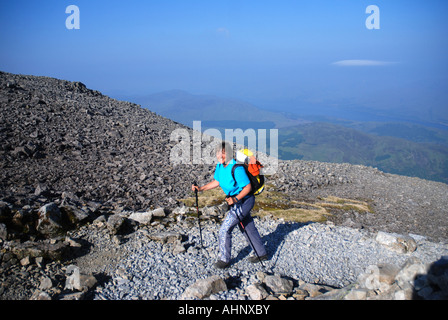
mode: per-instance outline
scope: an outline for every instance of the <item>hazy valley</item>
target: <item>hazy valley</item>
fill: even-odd
[[[357,112],[358,120],[350,120],[342,118],[349,114],[341,110],[339,118],[335,110],[329,111],[327,116],[322,115],[323,110],[315,110],[316,115],[304,114],[300,116],[300,108],[295,114],[262,109],[246,102],[212,96],[190,94],[184,91],[174,90],[130,99],[163,116],[191,127],[194,120],[202,120],[202,130],[209,128],[219,129],[224,137],[224,129],[268,129],[277,128],[279,135],[279,158],[283,160],[312,160],[325,162],[359,164],[376,167],[385,172],[417,177],[448,183],[448,130],[437,128],[428,123],[416,123],[409,120],[398,122],[397,115],[394,122],[385,120],[373,122],[381,118],[379,111],[376,117],[373,111]]]

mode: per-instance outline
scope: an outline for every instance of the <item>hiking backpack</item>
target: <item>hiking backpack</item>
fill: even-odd
[[[264,189],[265,185],[265,177],[260,173],[260,169],[263,167],[259,161],[255,157],[252,152],[248,149],[243,149],[239,151],[238,150],[236,159],[237,163],[233,167],[231,172],[233,180],[236,182],[234,172],[237,167],[243,167],[250,181],[252,189],[250,193],[256,196],[262,193]]]

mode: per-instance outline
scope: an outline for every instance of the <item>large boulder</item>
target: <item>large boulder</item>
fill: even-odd
[[[166,231],[168,232],[161,232],[149,234],[148,235],[149,238],[154,241],[159,241],[163,243],[175,243],[182,240],[182,235],[178,233],[174,232]]]
[[[411,253],[416,250],[417,246],[416,242],[412,237],[398,234],[394,233],[388,233],[380,231],[376,237],[376,241],[381,244],[393,251],[400,253]]]
[[[256,284],[250,285],[246,288],[246,292],[252,300],[261,300],[265,299],[269,295],[263,286],[259,283],[254,283]]]
[[[79,267],[73,265],[69,265],[66,270],[67,277],[65,284],[65,289],[72,290],[85,291],[85,292],[91,289],[96,286],[97,282],[96,278],[92,275],[85,274],[81,273]]]
[[[132,220],[136,221],[141,224],[146,225],[150,223],[153,217],[153,213],[151,212],[133,212],[128,218]]]
[[[70,225],[79,225],[88,221],[93,221],[94,217],[92,213],[88,208],[84,207],[80,208],[76,206],[72,205],[64,205],[60,207],[60,209],[63,217],[65,217]]]
[[[193,299],[202,299],[211,295],[212,294],[227,290],[227,286],[224,281],[218,275],[214,275],[205,279],[202,279],[197,281],[186,289],[180,298],[184,300]]]
[[[267,287],[275,293],[282,294],[289,294],[292,292],[293,288],[293,283],[292,281],[285,278],[283,278],[277,275],[266,275],[264,279],[264,283],[265,283]]]
[[[114,214],[110,216],[109,216],[107,220],[106,225],[107,228],[111,234],[119,234],[125,229],[126,217],[123,216],[119,214]]]
[[[65,258],[69,251],[69,243],[61,241],[54,243],[48,240],[33,242],[35,241],[27,241],[23,243],[16,243],[12,249],[12,252],[16,255],[19,260],[27,257],[32,258],[42,257],[43,258],[51,261],[56,260],[61,260]]]
[[[38,212],[37,231],[41,234],[45,236],[49,236],[50,237],[55,236],[63,232],[63,227],[62,225],[63,221],[60,209],[55,203],[49,203],[40,208]]]

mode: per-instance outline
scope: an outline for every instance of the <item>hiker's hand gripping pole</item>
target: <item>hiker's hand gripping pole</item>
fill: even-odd
[[[200,221],[200,214],[198,206],[198,186],[196,182],[193,182],[194,190],[195,191],[196,205],[197,211],[198,223],[200,235],[200,238],[201,248],[203,247],[202,238],[202,233]]]

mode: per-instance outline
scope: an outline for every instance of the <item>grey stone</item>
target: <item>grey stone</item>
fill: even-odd
[[[193,284],[186,288],[184,292],[181,297],[181,299],[202,299],[211,295],[212,294],[227,290],[227,286],[222,278],[221,279],[218,275],[214,275],[205,279],[198,280]]]
[[[346,296],[345,294],[344,300],[366,300],[367,296],[367,291],[364,289],[352,289]]]
[[[47,292],[43,292],[39,290],[36,290],[30,298],[30,300],[43,301],[49,301],[53,299],[51,297]]]
[[[273,275],[266,275],[264,279],[264,282],[269,289],[278,294],[282,293],[285,294],[289,294],[292,292],[293,286],[293,282],[290,280],[281,277],[276,275],[272,276]]]
[[[66,216],[70,223],[74,225],[78,225],[89,220],[92,217],[90,213],[84,209],[71,205],[65,205],[60,207],[61,213],[62,213]]]
[[[60,242],[52,243],[47,240],[45,241],[41,241],[35,242],[31,241],[27,241],[23,243],[17,244],[12,248],[12,252],[16,255],[18,259],[22,259],[28,256],[31,258],[41,257],[45,259],[52,260],[61,260],[67,255],[68,251],[68,243]]]
[[[427,273],[427,266],[424,266],[426,265],[419,263],[415,263],[417,264],[413,264],[406,266],[399,271],[396,277],[396,280],[399,286],[404,289],[414,286],[414,282],[416,279],[418,275],[422,275]]]
[[[394,283],[395,279],[396,276],[400,269],[396,266],[391,264],[380,264],[378,265],[379,273],[379,281],[383,283],[388,284],[390,285]]]
[[[252,300],[262,300],[268,297],[269,294],[268,293],[260,283],[257,283],[249,286],[245,289],[247,293]]]
[[[64,289],[71,290],[75,290],[82,291],[81,283],[80,278],[80,271],[78,267],[74,265],[69,265],[66,270],[67,276]]]
[[[149,234],[148,236],[151,240],[158,241],[159,241],[163,243],[176,243],[174,242],[179,241],[182,239],[182,235],[178,233],[174,232],[161,232],[157,233]]]
[[[61,212],[58,206],[54,203],[50,203],[45,205],[39,209],[38,214],[37,231],[44,235],[49,236],[55,236],[59,234],[63,231]]]
[[[314,298],[327,292],[332,290],[332,289],[326,286],[317,284],[306,283],[299,286],[299,288],[303,290],[306,290],[311,298]]]
[[[73,290],[82,291],[86,292],[94,287],[98,283],[95,277],[91,275],[81,274],[79,267],[73,265],[69,265],[66,270],[67,276],[65,284],[65,289],[69,290]]]
[[[411,253],[416,250],[417,246],[416,242],[412,237],[398,234],[394,233],[388,233],[379,231],[376,237],[376,241],[381,244],[394,251],[400,253]]]
[[[2,240],[6,240],[7,238],[8,233],[6,225],[2,223],[0,223],[0,239]]]
[[[128,218],[136,221],[144,225],[149,224],[151,221],[153,216],[153,212],[133,212]]]
[[[126,219],[127,218],[119,214],[114,214],[110,216],[109,216],[106,223],[106,226],[110,233],[114,235],[120,233],[125,226]]]
[[[160,217],[158,218],[164,217],[166,216],[164,208],[158,208],[156,209],[151,212],[154,217]]]
[[[181,243],[176,243],[176,244],[173,250],[173,254],[177,255],[178,254],[186,252],[186,250],[185,246]]]
[[[53,283],[51,279],[49,277],[45,276],[44,275],[41,279],[39,287],[39,289],[43,290],[47,290],[52,288],[53,287]]]

